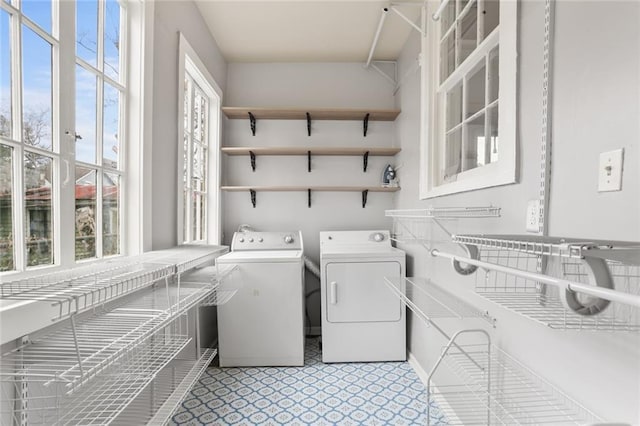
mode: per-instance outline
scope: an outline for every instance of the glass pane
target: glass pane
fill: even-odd
[[[202,94],[197,90],[195,90],[194,97],[193,115],[192,117],[193,123],[192,134],[196,140],[202,140],[201,136],[202,132],[202,127],[201,129],[202,121]]]
[[[104,87],[103,131],[103,165],[113,168],[118,168],[119,154],[120,149],[119,142],[120,106],[120,91],[105,82]]]
[[[193,146],[192,173],[192,189],[199,191],[203,191],[203,182],[205,169],[204,160],[204,149],[202,145],[194,141]]]
[[[81,166],[76,166],[75,171],[75,259],[77,260],[96,257],[96,219],[97,197],[97,171]]]
[[[183,192],[183,229],[183,242],[189,241],[189,237],[190,235],[188,227],[189,204],[190,202],[189,196],[189,192],[185,189]]]
[[[97,87],[97,77],[90,72],[78,65],[76,68],[76,121],[75,130],[79,138],[76,139],[76,160],[94,164],[96,163],[96,147]]]
[[[53,264],[52,194],[52,159],[38,154],[27,152],[24,157],[25,215],[25,228],[27,259],[27,266]]]
[[[489,161],[487,155],[489,151],[486,147],[487,142],[485,138],[484,114],[481,114],[471,121],[465,124],[465,136],[463,166],[463,170],[469,170],[485,164]]]
[[[51,34],[52,22],[52,4],[51,0],[21,0],[21,7],[24,15],[34,22],[48,33]]]
[[[498,99],[499,91],[499,56],[497,48],[490,52],[489,57],[489,74],[488,78],[489,84],[489,103],[490,103]]]
[[[76,2],[76,55],[86,61],[93,66],[97,66],[97,51],[98,29],[98,2],[95,0],[82,0]]]
[[[199,133],[197,137],[199,140],[206,143],[206,139],[208,127],[208,99],[204,93],[200,93],[199,99],[200,103],[199,114],[200,114],[198,127]]]
[[[198,239],[202,241],[203,240],[205,240],[206,224],[206,196],[207,195],[204,194],[200,195],[200,213],[199,211],[200,219],[200,231]]]
[[[9,18],[9,14],[0,9],[0,135],[10,137],[12,126],[12,111],[11,107],[12,103],[11,82],[11,64],[10,60],[11,56]]]
[[[188,189],[188,168],[190,160],[189,159],[189,136],[185,132],[183,143],[183,179],[184,187]]]
[[[498,26],[499,22],[499,0],[484,0],[484,9],[482,14],[484,21],[484,27],[483,38],[485,38]]]
[[[460,64],[468,57],[470,53],[474,51],[477,45],[477,2],[473,4],[460,22],[460,57]]]
[[[23,43],[22,49],[23,94],[23,133],[24,143],[46,149],[52,149],[52,46],[46,41],[27,27],[23,25],[22,39]]]
[[[205,195],[195,192],[194,192],[192,196],[192,240],[204,240],[204,227],[205,207]]]
[[[108,256],[115,255],[120,253],[120,242],[119,233],[120,219],[119,200],[120,176],[112,173],[104,173],[103,178],[103,193],[102,197],[103,207],[103,256]]]
[[[191,109],[191,82],[187,77],[185,80],[184,107],[184,131],[190,133],[191,129],[189,125],[190,122],[189,120]]]
[[[455,177],[461,170],[461,159],[462,137],[461,129],[460,128],[451,132],[446,135],[445,158],[445,168],[443,171],[443,177],[445,181]]]
[[[12,148],[5,145],[0,145],[0,271],[6,271],[15,269],[14,263],[13,240],[13,193],[12,195],[13,175]]]
[[[448,76],[452,73],[455,68],[455,38],[456,30],[453,30],[445,40],[441,42],[440,49],[440,82],[445,81]]]
[[[466,89],[466,114],[465,118],[468,118],[481,110],[485,107],[485,68],[483,64],[478,70],[473,73],[467,82]]]
[[[104,49],[104,71],[107,76],[117,81],[119,80],[120,53],[121,39],[120,41],[121,33],[120,31],[121,25],[120,19],[121,15],[118,0],[106,0],[105,7]]]
[[[449,1],[442,12],[440,19],[441,23],[441,27],[440,38],[448,31],[451,26],[455,21],[456,12],[455,9],[455,0],[453,1]]]
[[[458,83],[451,91],[447,93],[447,99],[446,130],[450,130],[457,125],[462,122],[462,85]]]
[[[498,126],[499,122],[499,118],[498,105],[496,105],[489,109],[488,122],[488,136],[490,140],[489,147],[490,152],[488,156],[489,160],[487,160],[491,163],[498,161],[499,157],[499,148],[498,144],[499,140],[498,136],[499,134]]]

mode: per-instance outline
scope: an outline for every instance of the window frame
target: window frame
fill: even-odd
[[[136,237],[125,232],[132,217],[125,207],[132,194],[142,192],[140,176],[142,172],[133,168],[129,174],[130,153],[143,150],[135,143],[128,143],[130,136],[145,124],[131,116],[143,118],[142,102],[130,109],[129,102],[137,96],[129,83],[131,72],[130,64],[142,59],[132,51],[145,52],[150,45],[149,31],[144,28],[149,15],[145,2],[134,0],[126,2],[118,0],[121,18],[119,31],[121,45],[125,46],[119,58],[120,77],[117,82],[102,69],[99,84],[110,83],[119,93],[118,153],[119,165],[116,169],[103,164],[101,134],[96,136],[96,164],[83,163],[75,158],[75,149],[76,67],[81,66],[86,70],[86,63],[76,57],[76,2],[52,1],[50,35],[20,11],[15,0],[11,4],[0,0],[0,8],[10,15],[11,116],[12,125],[10,137],[1,137],[0,142],[12,149],[12,191],[13,269],[0,272],[0,276],[17,274],[26,276],[44,270],[66,269],[82,263],[97,262],[130,252],[130,240]],[[51,135],[52,149],[48,151],[25,144],[22,139],[22,100],[23,96],[22,71],[23,63],[22,28],[25,24],[52,45],[51,94],[52,121]],[[27,262],[24,187],[24,174],[26,169],[23,162],[25,150],[52,158],[52,202],[52,263],[28,267]],[[86,165],[96,171],[96,257],[75,260],[75,227],[75,165]],[[102,220],[103,173],[117,174],[120,179],[118,199],[119,213],[119,253],[112,256],[102,256]],[[132,9],[136,11],[136,22],[140,23],[140,30],[134,27],[135,37],[129,37],[133,19],[130,13]],[[96,106],[99,111],[103,107],[104,97],[97,95]],[[106,4],[100,0],[100,16],[104,21]],[[99,44],[103,44],[104,32],[98,31]],[[104,122],[96,126],[96,133],[102,133]],[[97,112],[95,120],[103,120],[103,112]],[[101,57],[95,66],[90,66],[94,71],[100,68]],[[130,174],[134,179],[134,186],[129,182]],[[137,83],[136,88],[142,93],[142,86]],[[96,57],[102,52],[99,48]]]
[[[184,35],[180,32],[179,49],[178,99],[178,138],[176,142],[178,146],[177,165],[177,230],[178,244],[220,244],[222,232],[221,221],[221,196],[219,183],[221,178],[221,160],[220,155],[223,93],[217,83]],[[189,74],[199,87],[209,98],[207,149],[208,154],[206,176],[206,188],[207,204],[205,222],[205,239],[194,241],[184,235],[185,220],[184,213],[185,202],[183,177],[184,163],[184,148],[183,139],[185,131],[184,126],[184,113],[185,73]]]
[[[421,55],[423,59],[421,93],[421,112],[420,199],[424,199],[513,183],[517,182],[517,116],[516,109],[517,87],[517,2],[509,1],[500,1],[499,24],[468,56],[444,81],[440,84],[440,22],[430,22],[426,36],[422,38]],[[499,135],[500,148],[498,161],[458,173],[453,180],[443,181],[442,172],[445,160],[444,149],[445,140],[446,92],[470,76],[480,63],[497,46],[499,50],[499,78],[500,84],[498,97]],[[438,4],[429,4],[430,11],[426,15],[431,16],[437,8]],[[463,117],[463,122],[470,117]]]

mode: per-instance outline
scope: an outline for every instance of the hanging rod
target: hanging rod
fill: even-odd
[[[532,280],[542,283],[556,286],[562,289],[578,292],[592,296],[637,307],[640,307],[640,296],[609,289],[557,278],[542,274],[530,272],[478,260],[468,257],[442,252],[437,249],[432,249],[430,252],[432,256],[446,258],[451,260],[468,264]]]
[[[434,14],[433,13],[432,18],[434,21],[438,21],[440,18],[442,13],[448,4],[449,2],[449,0],[442,0],[438,8]]]
[[[424,29],[418,26],[399,10],[396,6],[400,4],[405,5],[422,6],[422,3],[401,2],[399,3],[393,3],[388,7],[382,8],[382,11],[378,25],[369,53],[368,58],[365,65],[365,68],[369,68],[371,64],[375,50],[377,46],[381,32],[389,10],[391,10],[395,13],[410,25],[422,35],[425,35]]]

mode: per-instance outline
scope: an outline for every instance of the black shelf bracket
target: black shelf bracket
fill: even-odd
[[[255,136],[256,132],[256,119],[254,115],[250,112],[248,113],[250,122],[250,128],[253,136]]]
[[[311,172],[311,151],[308,151],[308,172]]]
[[[367,170],[368,165],[369,151],[366,151],[363,155],[363,172],[366,172]]]
[[[363,190],[362,193],[362,207],[365,208],[367,203],[367,199],[369,190]]]
[[[256,206],[256,191],[252,189],[250,189],[250,194],[251,202],[254,209]]]
[[[308,208],[311,208],[311,189],[308,189]]]
[[[309,113],[307,111],[306,116],[307,124],[307,128],[308,136],[311,136],[311,117]]]
[[[364,118],[363,125],[363,129],[364,137],[368,136],[367,135],[368,125],[370,114],[371,113],[367,113]]]
[[[253,172],[255,172],[256,166],[256,156],[254,152],[253,151],[249,151],[251,167]]]

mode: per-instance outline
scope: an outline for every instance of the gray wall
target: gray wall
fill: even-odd
[[[550,213],[550,235],[640,241],[640,207],[639,100],[640,2],[593,2],[561,1],[556,4],[556,36],[553,81],[553,156]],[[640,424],[640,339],[637,334],[622,333],[556,331],[510,312],[479,297],[473,290],[477,276],[462,277],[454,272],[449,262],[428,256],[423,248],[403,244],[408,253],[409,275],[430,277],[482,310],[489,310],[498,320],[496,329],[492,331],[494,342],[604,418]],[[544,16],[544,2],[524,1],[519,12],[519,96],[518,109],[519,131],[519,183],[512,185],[420,201],[418,196],[420,85],[419,72],[412,75],[398,93],[396,103],[403,111],[396,123],[397,138],[402,149],[398,161],[405,163],[399,174],[403,187],[396,199],[395,208],[416,208],[430,206],[473,206],[494,205],[502,208],[502,218],[447,222],[451,232],[484,233],[525,233],[526,200],[537,198],[539,188],[542,93],[542,51]],[[597,193],[598,153],[625,147],[623,192]],[[445,341],[413,316],[410,320],[409,349],[428,372]],[[399,76],[412,66],[419,51],[419,39],[414,34],[408,42],[399,61]],[[464,325],[452,322],[446,325],[451,330]],[[443,244],[448,251],[456,248]]]
[[[178,71],[179,33],[183,33],[221,89],[225,91],[227,65],[199,12],[197,7],[192,1],[155,1],[153,99],[152,183],[153,199],[152,249],[157,250],[177,245],[177,144],[179,139],[178,132],[178,109],[183,102],[178,93]]]
[[[372,70],[364,70],[361,63],[347,63],[253,64],[233,63],[229,65],[225,106],[254,106],[360,108],[380,109],[393,107],[392,86]],[[392,207],[394,193],[369,193],[367,207],[362,209],[360,192],[312,192],[312,208],[307,208],[307,192],[257,192],[257,208],[252,208],[249,194],[244,192],[223,192],[223,204],[224,242],[229,244],[234,231],[242,224],[249,224],[259,230],[302,230],[306,256],[319,263],[319,232],[325,230],[373,229],[388,228],[390,223],[384,219],[384,210]],[[312,173],[307,173],[307,158],[303,156],[258,156],[256,171],[252,173],[248,156],[224,156],[223,161],[223,185],[380,185],[384,165],[394,161],[394,157],[370,157],[367,173],[362,170],[363,157],[316,156],[312,157]],[[306,122],[291,120],[258,120],[256,136],[251,135],[248,120],[225,120],[224,146],[394,146],[394,124],[390,122],[370,122],[367,137],[363,137],[361,121],[312,121],[312,137],[307,136]],[[319,293],[307,299],[312,326],[319,326]],[[307,273],[307,293],[319,287],[319,280]]]

